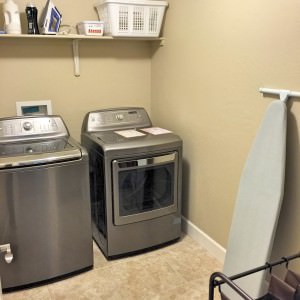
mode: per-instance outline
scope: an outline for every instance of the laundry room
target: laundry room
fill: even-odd
[[[10,0],[1,0],[0,5],[0,120],[17,116],[19,103],[47,103],[53,116],[41,121],[41,128],[59,128],[59,134],[53,137],[58,148],[58,139],[71,140],[63,151],[69,173],[61,171],[62,160],[56,162],[50,173],[31,161],[40,172],[19,172],[8,176],[18,162],[17,171],[27,167],[21,159],[10,162],[4,157],[11,139],[4,140],[2,149],[0,133],[0,219],[0,233],[0,275],[5,299],[213,299],[209,293],[209,276],[218,270],[230,276],[262,266],[270,270],[261,273],[259,288],[274,274],[282,279],[287,270],[300,273],[300,260],[280,260],[299,253],[300,171],[300,97],[300,1],[290,0],[217,1],[167,0],[158,37],[136,36],[111,37],[104,29],[104,36],[78,34],[78,23],[100,21],[97,5],[102,1],[38,0],[32,1],[14,0],[20,19],[20,33],[5,33],[5,6]],[[34,227],[47,239],[44,255],[54,253],[63,261],[55,240],[59,236],[65,251],[83,251],[89,257],[93,247],[93,263],[89,259],[76,269],[70,270],[71,278],[64,278],[65,272],[33,278],[30,283],[24,279],[29,271],[22,265],[23,276],[10,274],[11,281],[20,280],[20,289],[6,283],[5,273],[20,257],[16,243],[3,238],[17,222],[16,218],[26,205],[9,205],[10,197],[23,194],[30,202],[30,190],[34,187],[47,200],[69,198],[57,218]],[[155,213],[144,203],[138,215],[129,202],[123,211],[114,200],[130,194],[129,190],[123,193],[113,186],[115,182],[133,185],[134,176],[127,180],[127,172],[140,168],[146,170],[151,163],[151,187],[142,192],[151,198],[160,187],[155,178],[168,174],[170,198],[164,197]],[[94,240],[90,244],[76,236],[77,224],[72,225],[79,213],[79,197],[91,204]],[[41,20],[46,4],[52,2],[61,17],[58,33],[42,33]],[[36,8],[39,34],[29,34],[27,7]],[[34,241],[24,230],[27,254],[36,253]],[[34,152],[33,137],[12,142],[22,142],[23,149]],[[46,209],[56,213],[61,205],[55,203],[43,208],[42,218],[47,219]],[[239,260],[251,263],[235,270],[227,267],[226,261],[242,266]],[[123,128],[105,122],[111,119],[131,124]],[[64,232],[70,233],[67,246],[59,230],[66,225]],[[31,122],[22,125],[27,138],[31,128]],[[253,180],[245,182],[249,164]],[[69,210],[75,219],[61,217]],[[100,206],[93,197],[107,199]],[[138,149],[134,141],[140,138],[144,141]],[[113,136],[103,132],[108,129],[115,131]],[[89,195],[87,191],[91,186],[96,192]],[[124,151],[123,140],[130,141]],[[218,293],[216,285],[213,292],[218,300]],[[70,194],[77,204],[72,206]],[[78,182],[86,184],[81,190]],[[127,0],[133,4],[141,0]],[[99,173],[97,167],[102,166],[103,170]],[[118,143],[119,148],[114,148],[113,143]],[[49,263],[56,270],[56,263]],[[71,263],[65,262],[67,270]],[[79,150],[82,158],[76,157]],[[47,130],[42,132],[49,138]],[[149,0],[154,3],[165,1]],[[61,193],[53,188],[60,187]],[[115,215],[116,206],[120,213]],[[160,130],[157,136],[153,130]]]

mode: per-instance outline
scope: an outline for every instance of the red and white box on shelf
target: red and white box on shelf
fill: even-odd
[[[104,26],[104,22],[102,21],[84,21],[77,24],[78,33],[82,35],[97,36],[102,36],[103,34]]]

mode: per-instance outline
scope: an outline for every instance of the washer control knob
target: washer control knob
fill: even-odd
[[[28,131],[32,129],[32,123],[28,122],[25,122],[23,125],[24,130]]]
[[[124,119],[124,115],[122,114],[117,114],[116,117],[117,120],[122,121]]]
[[[34,151],[32,147],[27,147],[26,150],[27,153],[33,153]]]

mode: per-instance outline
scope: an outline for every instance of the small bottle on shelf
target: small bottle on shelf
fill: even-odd
[[[3,5],[3,9],[5,22],[4,26],[5,30],[5,33],[10,34],[21,34],[21,27],[19,10],[17,4],[12,0],[5,0],[4,4]]]
[[[37,19],[38,11],[36,7],[33,3],[28,3],[25,10],[26,14],[28,23],[28,34],[39,34],[38,24]]]

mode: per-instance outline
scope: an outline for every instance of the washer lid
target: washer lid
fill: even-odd
[[[52,115],[50,116],[33,116],[6,118],[0,119],[0,168],[8,168],[33,165],[58,162],[64,160],[77,159],[82,157],[81,148],[70,137],[67,129],[61,117]]]
[[[34,165],[54,163],[62,161],[73,160],[82,158],[82,153],[81,148],[76,145],[70,138],[62,138],[60,139],[50,139],[44,140],[32,141],[13,143],[0,143],[0,169]]]

